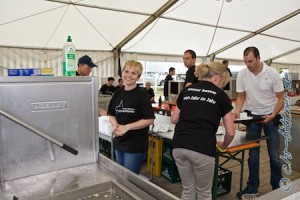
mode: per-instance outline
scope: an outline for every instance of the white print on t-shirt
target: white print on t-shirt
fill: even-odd
[[[123,101],[122,99],[119,105],[115,107],[116,112],[123,113],[135,113],[135,108],[124,108],[123,105]]]
[[[188,88],[188,91],[201,92],[206,93],[210,93],[216,95],[216,92],[211,90],[200,89],[192,88]]]
[[[185,100],[193,100],[193,101],[197,100],[201,101],[205,101],[209,103],[216,104],[216,101],[210,98],[203,97],[193,96],[186,96],[182,99]]]

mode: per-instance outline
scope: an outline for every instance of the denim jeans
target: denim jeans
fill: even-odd
[[[265,135],[268,139],[266,140],[267,144],[268,152],[270,160],[271,178],[270,183],[273,190],[279,188],[279,182],[282,177],[281,165],[281,161],[279,157],[280,153],[279,154],[280,142],[280,135],[278,131],[279,126],[274,124],[272,120],[267,123],[252,123],[247,126],[246,138],[250,138],[257,139],[261,137],[261,132],[263,128]],[[257,193],[259,185],[259,171],[260,163],[259,165],[260,147],[255,149],[250,149],[249,152],[248,164],[249,170],[249,176],[247,184],[248,188],[248,192],[253,193]]]
[[[142,162],[144,161],[146,153],[127,153],[119,150],[115,150],[115,152],[117,163],[132,171],[137,174],[139,174],[141,165]]]

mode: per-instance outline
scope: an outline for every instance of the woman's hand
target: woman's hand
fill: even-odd
[[[127,125],[115,125],[114,131],[114,135],[118,137],[118,136],[122,136],[126,134],[129,130]]]

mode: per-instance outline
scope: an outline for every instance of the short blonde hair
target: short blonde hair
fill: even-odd
[[[195,76],[199,78],[200,79],[206,78],[210,78],[218,74],[219,75],[221,76],[221,87],[223,87],[229,82],[230,78],[229,72],[228,72],[227,68],[224,67],[222,63],[218,62],[212,62],[208,64],[201,64],[196,67],[195,72]]]
[[[140,77],[143,71],[143,67],[141,63],[137,61],[133,60],[129,60],[124,64],[123,71],[124,71],[126,67],[126,66],[134,69],[138,72],[138,73]]]

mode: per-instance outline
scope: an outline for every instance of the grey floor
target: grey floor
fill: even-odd
[[[261,144],[260,170],[260,184],[259,191],[260,195],[266,194],[272,190],[270,184],[269,185],[270,179],[270,174],[269,159],[267,151],[266,143],[264,140]],[[218,197],[218,199],[223,200],[232,200],[237,199],[236,194],[239,190],[240,166],[237,161],[231,161],[226,163],[224,167],[232,171],[232,175],[231,192],[222,196]],[[164,189],[179,197],[180,197],[182,189],[180,182],[176,183],[171,182],[162,176],[154,176],[152,182]],[[248,155],[248,151],[245,154],[244,174],[243,185],[245,186],[247,181],[248,175],[248,165],[247,161]],[[294,170],[290,176],[283,175],[293,181],[300,178],[300,172]],[[142,174],[148,177],[150,173],[147,170],[147,164],[142,167],[141,175]]]

